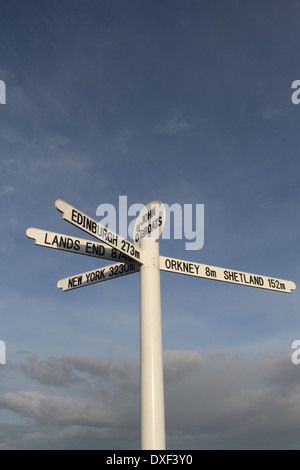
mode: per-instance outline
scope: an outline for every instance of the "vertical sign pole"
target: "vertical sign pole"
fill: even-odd
[[[290,292],[297,287],[294,282],[266,277],[238,271],[225,270],[218,267],[208,266],[172,258],[160,257],[158,239],[162,232],[165,221],[165,210],[163,204],[158,201],[152,201],[144,207],[137,218],[134,230],[134,240],[142,250],[142,257],[143,263],[140,267],[140,294],[141,382],[141,444],[142,450],[165,450],[164,387],[163,380],[163,365],[161,311],[160,270],[163,270],[223,281],[286,292]],[[94,236],[115,249],[113,242],[109,241],[108,233],[117,241],[117,247],[121,254],[126,255],[129,249],[131,254],[140,265],[140,252],[129,242],[101,225],[105,235],[96,235],[97,221],[90,218],[62,200],[56,200],[56,206],[63,214],[64,219]],[[112,266],[120,266],[116,264],[111,266],[107,266],[98,271],[92,271],[60,280],[57,285],[64,290],[68,290],[89,284],[87,275],[94,273],[94,280],[89,283],[104,281],[112,277],[104,276]],[[37,245],[46,246],[58,249],[67,249],[46,241],[48,236],[66,238],[67,236],[37,229],[29,228],[26,233],[29,238],[34,238]],[[87,251],[88,240],[76,239],[74,243],[74,248],[69,250],[79,253],[76,242],[81,242],[80,249],[82,254],[96,256]],[[123,268],[120,272],[113,275],[115,277],[129,273]],[[5,353],[5,345],[0,340],[0,353]],[[111,252],[107,257],[116,261]],[[88,280],[83,283],[82,279],[85,274]],[[73,245],[73,236],[69,238]],[[183,269],[183,264],[189,267]],[[134,271],[139,268],[134,267]]]
[[[164,403],[163,365],[162,342],[161,309],[160,276],[159,251],[159,244],[158,240],[144,237],[141,241],[141,248],[144,254],[144,263],[140,269],[140,309],[141,321],[140,325],[141,357],[141,446],[142,450],[165,450],[165,426]]]

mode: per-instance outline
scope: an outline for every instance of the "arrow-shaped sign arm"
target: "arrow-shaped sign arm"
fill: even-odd
[[[118,262],[126,262],[134,264],[135,260],[116,249],[110,247],[105,244],[72,236],[53,232],[35,228],[27,228],[26,233],[27,237],[35,240],[35,244],[41,246],[79,254],[93,257],[106,259]]]
[[[142,255],[143,255],[142,251],[133,244],[108,228],[99,223],[98,221],[88,216],[71,205],[60,199],[57,199],[55,203],[56,208],[63,214],[63,219],[75,226],[83,230],[92,236],[98,239],[112,247],[117,249],[126,255],[132,257],[137,263],[142,264],[143,262]]]
[[[139,267],[132,264],[126,263],[116,263],[111,265],[110,265],[96,269],[69,277],[59,280],[56,286],[64,291],[67,291],[86,286],[101,282],[137,272],[139,271]]]
[[[288,293],[297,288],[293,281],[280,279],[272,277],[255,274],[219,267],[196,263],[189,261],[181,260],[168,257],[160,256],[160,269],[165,271],[188,275],[231,283],[253,287],[266,289],[279,292]]]

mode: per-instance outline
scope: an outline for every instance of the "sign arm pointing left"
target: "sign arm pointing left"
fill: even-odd
[[[56,208],[63,214],[63,219],[75,226],[83,230],[92,236],[102,241],[112,247],[131,257],[140,264],[143,264],[143,252],[133,244],[97,221],[77,209],[73,206],[58,198],[55,203]]]
[[[110,265],[103,267],[79,274],[59,280],[56,286],[64,291],[67,291],[101,282],[119,277],[139,271],[139,267],[132,264],[126,263],[115,263]]]
[[[114,248],[112,248],[103,243],[62,234],[35,228],[27,228],[26,233],[27,237],[35,240],[35,244],[41,246],[84,255],[99,258],[107,259],[116,262],[128,262],[133,264],[137,263],[134,259]]]

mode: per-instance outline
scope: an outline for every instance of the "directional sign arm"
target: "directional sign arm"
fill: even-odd
[[[117,262],[137,263],[134,259],[114,248],[109,247],[105,244],[80,238],[35,228],[28,228],[26,232],[27,237],[35,240],[35,244],[41,246],[65,251],[84,255],[111,260]]]
[[[57,282],[57,287],[63,289],[63,291],[67,291],[101,282],[137,272],[139,271],[139,267],[132,264],[126,263],[117,263],[103,267],[62,279]]]
[[[112,247],[131,257],[141,265],[143,262],[142,255],[143,255],[142,251],[132,243],[122,237],[108,228],[104,226],[97,221],[88,216],[71,205],[60,199],[58,199],[55,203],[56,208],[63,214],[63,219],[69,222],[75,226],[83,230],[92,236],[98,239]]]
[[[160,256],[160,269],[166,271],[171,272],[220,281],[253,287],[266,289],[279,292],[289,293],[297,287],[294,282],[277,278],[244,272],[219,267],[196,263],[189,261],[181,260],[168,257]]]

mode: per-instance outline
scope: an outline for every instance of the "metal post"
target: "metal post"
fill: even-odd
[[[161,310],[160,276],[159,255],[159,241],[149,238],[145,238],[141,240],[141,246],[144,256],[144,263],[140,269],[140,307],[141,321],[140,325],[141,357],[141,446],[142,450],[165,450],[165,427],[164,404],[163,366],[162,343]]]

